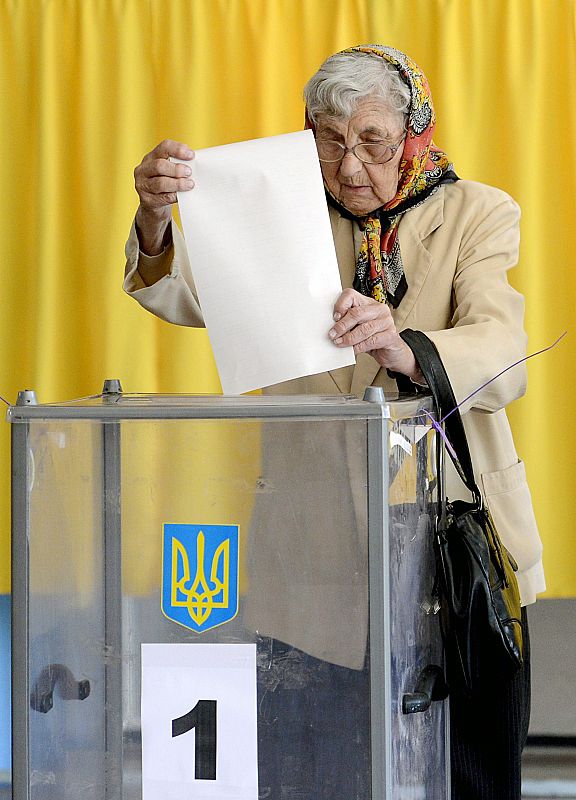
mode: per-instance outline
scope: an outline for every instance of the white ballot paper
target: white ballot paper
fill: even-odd
[[[199,150],[190,165],[195,189],[178,194],[179,210],[195,283],[224,393],[238,394],[288,380],[354,364],[353,348],[338,349],[328,338],[334,303],[342,289],[319,164],[312,131],[292,133]]]

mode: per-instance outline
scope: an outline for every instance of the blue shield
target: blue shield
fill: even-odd
[[[198,633],[202,633],[232,620],[238,612],[239,556],[239,527],[231,525],[164,524],[163,558],[162,611],[166,617]]]

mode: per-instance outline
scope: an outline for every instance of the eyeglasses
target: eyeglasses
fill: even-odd
[[[316,144],[319,160],[326,163],[332,163],[341,161],[349,151],[353,153],[355,157],[364,163],[373,164],[381,164],[386,163],[393,158],[404,139],[404,136],[400,141],[394,144],[389,144],[382,141],[356,144],[352,148],[348,148],[339,142],[331,140],[316,139]]]

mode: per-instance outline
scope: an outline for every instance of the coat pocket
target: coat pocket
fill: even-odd
[[[504,544],[518,563],[519,571],[523,572],[533,567],[541,560],[542,546],[533,509],[530,491],[527,484],[524,463],[520,461],[505,469],[481,474],[481,481],[484,495],[498,532]]]

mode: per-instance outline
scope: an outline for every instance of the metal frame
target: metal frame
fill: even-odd
[[[388,506],[388,447],[388,428],[383,414],[379,419],[369,420],[367,424],[368,436],[368,485],[373,490],[369,492],[368,505],[369,600],[371,731],[372,800],[385,800],[392,797],[391,707],[385,700],[390,694],[390,620],[384,609],[389,608],[389,571],[388,518],[384,511]]]
[[[123,742],[122,719],[123,698],[122,685],[122,570],[121,553],[122,549],[121,510],[121,431],[120,422],[102,425],[103,511],[104,574],[103,579],[104,593],[104,634],[105,646],[108,656],[105,667],[104,689],[106,713],[105,721],[105,800],[121,800],[123,793]]]
[[[69,403],[28,406],[11,406],[7,413],[9,423],[16,423],[34,419],[64,419],[68,420],[89,419],[98,421],[162,419],[259,418],[289,417],[302,418],[315,417],[332,418],[377,418],[390,416],[389,405],[383,401],[383,405],[363,401],[353,397],[311,397],[301,398],[274,396],[242,396],[238,397],[202,396],[101,395]]]
[[[28,651],[29,635],[29,515],[28,486],[28,448],[29,424],[13,425],[11,433],[12,461],[12,498],[11,505],[12,527],[12,655],[11,659],[12,669],[12,790],[14,800],[29,800],[29,680],[28,673],[29,655]]]

